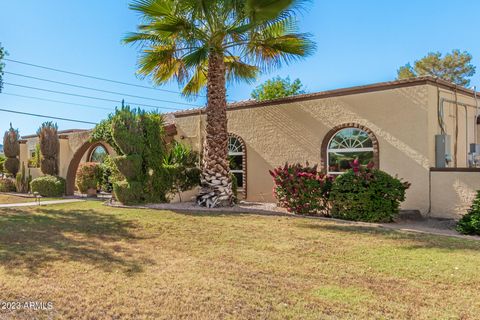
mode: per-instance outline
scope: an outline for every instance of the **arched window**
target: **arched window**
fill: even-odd
[[[230,172],[235,176],[237,180],[237,184],[239,189],[245,189],[246,185],[246,167],[246,150],[245,145],[242,139],[236,135],[230,134],[228,142],[228,152],[230,167]]]
[[[103,163],[103,162],[105,158],[108,154],[108,152],[104,146],[100,145],[97,145],[90,154],[88,161],[91,162]]]
[[[376,162],[376,149],[370,133],[357,127],[346,127],[335,132],[329,140],[326,152],[326,158],[327,172],[330,174],[340,174],[351,168],[350,164],[353,160],[358,159],[361,165],[367,165],[371,162]]]

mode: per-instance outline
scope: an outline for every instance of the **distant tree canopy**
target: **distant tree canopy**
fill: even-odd
[[[463,86],[469,86],[471,77],[475,74],[475,67],[471,63],[472,57],[467,51],[461,52],[458,50],[454,50],[450,53],[448,53],[443,56],[440,52],[433,52],[429,53],[424,57],[419,60],[415,60],[413,68],[409,63],[401,67],[397,71],[397,79],[405,79],[423,76],[432,76]]]
[[[275,78],[268,80],[254,89],[250,96],[257,101],[262,101],[292,96],[305,93],[305,90],[303,85],[299,79],[295,79],[292,83],[289,77],[286,78],[276,77]]]
[[[2,91],[3,85],[3,81],[4,69],[5,65],[3,61],[4,57],[8,54],[7,53],[0,43],[0,92]]]

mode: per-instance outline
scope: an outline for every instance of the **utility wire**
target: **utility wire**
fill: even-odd
[[[47,118],[57,120],[67,121],[80,123],[87,124],[91,124],[96,125],[97,123],[79,120],[72,119],[68,118],[56,117],[47,115],[43,115],[39,114],[29,113],[17,111],[5,109],[0,108],[0,112],[4,112],[18,114],[32,116],[36,117]]]
[[[200,105],[193,104],[168,100],[164,100],[160,99],[150,98],[134,95],[117,92],[99,89],[88,87],[78,85],[62,82],[41,78],[26,75],[10,72],[5,71],[4,73],[26,78],[33,79],[46,82],[58,84],[82,89],[91,90],[104,93],[113,94],[142,99],[155,101],[167,103],[179,104],[188,106],[201,107]]]
[[[112,111],[115,109],[113,108],[103,107],[88,105],[75,103],[64,101],[49,99],[31,96],[26,95],[14,94],[10,93],[2,92],[2,95],[6,95],[19,97],[31,99],[40,100],[44,101],[57,103],[71,105],[80,106],[95,109]]]
[[[57,91],[46,89],[16,84],[5,82],[4,83],[4,84],[18,87],[30,89],[47,92],[60,94],[78,97],[105,101],[118,103],[120,101],[110,99],[95,97],[64,92],[62,91]],[[158,109],[163,109],[178,110],[183,110],[183,109],[171,107],[160,107],[152,105],[134,102],[129,102],[125,101],[126,104],[128,104],[147,107]]]
[[[148,89],[166,92],[178,94],[182,95],[182,93],[177,91],[170,90],[157,88],[141,85],[128,83],[109,79],[95,76],[87,75],[69,71],[48,67],[30,63],[20,61],[6,58],[2,60],[25,65],[44,69],[73,75],[88,78],[120,84],[125,85]],[[202,98],[207,96],[201,95],[195,95]]]

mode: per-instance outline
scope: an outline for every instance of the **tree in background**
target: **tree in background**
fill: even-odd
[[[58,127],[56,123],[50,122],[44,122],[38,130],[37,133],[39,140],[40,149],[42,157],[41,158],[40,165],[41,171],[45,174],[54,176],[58,175],[58,157],[60,145],[58,134]]]
[[[4,153],[6,157],[6,160],[4,164],[5,170],[10,174],[15,177],[18,172],[20,168],[19,156],[20,154],[20,148],[19,139],[20,137],[18,129],[13,129],[12,124],[10,124],[10,129],[5,132],[3,140]]]
[[[413,68],[410,64],[400,67],[397,71],[397,79],[405,79],[423,76],[433,76],[456,84],[462,86],[469,86],[470,82],[469,78],[475,74],[475,67],[471,63],[472,57],[467,51],[461,52],[458,50],[454,50],[450,53],[448,53],[444,56],[439,52],[430,53],[426,56],[419,60],[415,60]]]
[[[282,78],[278,76],[278,77],[268,80],[262,84],[256,87],[251,94],[252,98],[258,101],[262,101],[275,99],[292,96],[305,93],[304,87],[299,79],[295,79],[292,83],[289,77],[285,78]]]
[[[8,54],[2,46],[0,42],[0,92],[2,91],[3,85],[3,78],[5,65],[3,62],[4,57]]]
[[[138,26],[139,32],[128,35],[124,41],[128,43],[141,43],[143,54],[139,61],[139,74],[145,76],[151,75],[154,84],[163,84],[174,78],[183,87],[184,95],[195,95],[207,87],[206,128],[206,138],[203,148],[202,171],[202,188],[197,203],[210,207],[232,204],[232,182],[230,177],[227,147],[228,140],[226,107],[226,81],[253,81],[261,70],[270,69],[306,56],[313,52],[314,46],[308,34],[299,33],[295,16],[300,2],[293,0],[272,1],[258,0],[235,1],[213,0],[209,1],[187,0],[139,0],[132,3],[130,8],[142,14],[142,24]]]

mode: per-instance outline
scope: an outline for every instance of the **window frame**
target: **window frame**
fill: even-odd
[[[243,185],[242,187],[238,186],[238,190],[244,192],[246,196],[247,184],[247,169],[246,165],[247,163],[246,159],[247,153],[246,145],[243,139],[239,136],[235,134],[231,133],[229,133],[228,138],[229,139],[227,147],[227,153],[229,157],[232,156],[241,156],[242,158],[242,170],[234,169],[230,169],[229,167],[230,172],[233,173],[242,174]],[[236,151],[230,151],[230,139],[236,139],[240,145],[240,146],[242,148],[242,152]]]
[[[379,145],[378,141],[376,137],[370,129],[364,126],[354,123],[347,123],[336,126],[329,131],[325,136],[322,143],[321,152],[321,162],[322,172],[333,175],[339,175],[345,172],[333,171],[329,170],[330,153],[335,152],[343,152],[347,153],[360,152],[373,152],[372,160],[374,165],[374,168],[379,169]],[[331,143],[336,136],[344,129],[354,129],[359,130],[365,132],[368,136],[371,142],[372,147],[352,148],[336,149],[330,148]]]

